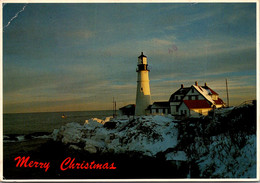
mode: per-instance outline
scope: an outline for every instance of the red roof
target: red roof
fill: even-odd
[[[210,88],[208,88],[211,92],[213,95],[218,95],[218,93],[217,93]]]
[[[223,100],[220,98],[217,99],[219,100],[214,100],[215,104],[218,104],[216,105],[220,104],[224,104]]]
[[[184,104],[190,109],[201,108],[211,108],[210,104],[205,100],[183,100]]]

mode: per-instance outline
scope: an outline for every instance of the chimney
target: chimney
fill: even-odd
[[[205,86],[206,88],[207,84],[205,81]]]
[[[195,85],[198,86],[198,82],[196,81],[195,80]]]
[[[181,84],[181,88],[184,88],[184,86],[185,85]]]

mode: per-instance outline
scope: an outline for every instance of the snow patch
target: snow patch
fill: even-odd
[[[176,151],[178,152],[173,152],[166,154],[166,160],[170,160],[181,161],[187,161],[187,157],[185,152],[183,151]]]
[[[123,116],[116,118],[105,118],[104,120],[96,118],[92,118],[86,121],[84,125],[72,122],[65,125],[60,128],[53,131],[52,136],[55,141],[60,141],[65,144],[86,144],[82,148],[90,153],[103,152],[125,153],[128,152],[138,152],[144,155],[155,157],[158,152],[164,152],[169,148],[173,148],[177,145],[177,141],[178,131],[175,123],[172,117],[168,116],[161,116],[157,115],[155,116],[142,116],[135,119],[132,117]],[[108,129],[103,125],[107,122],[112,122],[116,123],[116,127],[113,129]],[[74,149],[77,149],[78,146],[70,146]]]
[[[232,178],[237,178],[235,177],[244,178],[249,178],[256,177],[256,136],[252,135],[247,137],[247,144],[241,149],[239,149],[235,146],[230,138],[223,135],[217,135],[219,136],[212,137],[211,141],[214,141],[208,147],[197,145],[197,152],[202,155],[198,162],[199,168],[201,172],[201,175],[206,175],[212,169],[211,177]],[[212,168],[212,167],[214,167],[214,172]],[[205,150],[208,148],[208,151]]]

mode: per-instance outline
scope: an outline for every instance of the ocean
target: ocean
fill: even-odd
[[[24,140],[29,139],[30,136],[35,136],[33,137],[41,136],[52,133],[54,129],[60,128],[61,126],[71,122],[76,122],[84,125],[85,120],[96,117],[97,118],[102,118],[113,115],[113,111],[108,110],[106,111],[84,111],[62,112],[52,112],[30,113],[21,113],[3,114],[3,126],[4,142],[12,142]],[[64,114],[65,118],[61,118]]]

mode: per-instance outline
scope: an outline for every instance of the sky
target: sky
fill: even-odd
[[[74,111],[109,110],[113,107],[113,96],[118,108],[128,104],[135,103],[137,72],[136,74],[137,59],[142,51],[146,55],[151,70],[149,74],[152,101],[168,101],[172,93],[179,89],[182,83],[187,87],[192,86],[196,80],[202,86],[206,81],[208,86],[217,92],[226,103],[226,87],[225,78],[228,82],[230,105],[238,105],[247,100],[256,99],[256,3],[250,3],[111,3],[107,4],[97,3],[74,3],[66,4],[54,3],[8,3],[3,5],[3,113]]]

